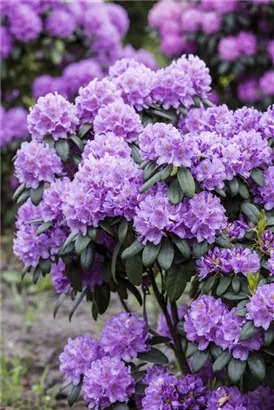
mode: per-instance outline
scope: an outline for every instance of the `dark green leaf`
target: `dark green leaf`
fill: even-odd
[[[173,241],[181,253],[184,258],[188,258],[190,257],[190,253],[191,251],[190,247],[188,243],[185,239],[180,239],[175,234],[172,238]]]
[[[224,190],[223,189],[215,188],[216,193],[220,195],[221,197],[226,198],[226,194]]]
[[[84,146],[83,142],[79,137],[75,136],[72,136],[70,137],[71,139],[78,148],[82,151]]]
[[[242,308],[238,308],[233,312],[233,316],[234,315],[242,317],[246,317],[245,316],[247,312],[247,309],[244,307]]]
[[[223,349],[218,346],[214,344],[211,344],[210,349],[211,353],[215,360],[216,359],[223,353]]]
[[[139,151],[138,147],[137,147],[134,145],[132,145],[131,148],[131,155],[135,163],[140,165],[142,162],[142,161]]]
[[[80,260],[81,266],[84,271],[88,271],[91,267],[94,259],[94,244],[92,243],[81,253],[80,258]]]
[[[248,189],[244,183],[240,181],[239,182],[239,193],[242,198],[247,200],[249,197],[249,193]]]
[[[115,246],[112,254],[111,269],[112,276],[115,283],[117,283],[116,273],[116,269],[117,259],[119,252],[121,248],[121,246],[120,242],[117,242]]]
[[[49,229],[53,224],[50,220],[49,222],[43,222],[39,227],[36,232],[38,236],[39,235],[43,233]]]
[[[246,366],[246,363],[247,362],[232,358],[229,363],[228,368],[228,375],[230,379],[233,383],[235,383],[239,382],[245,370]]]
[[[27,191],[23,191],[21,195],[18,198],[16,202],[17,204],[21,206],[29,197],[30,196],[30,192],[28,189]]]
[[[89,288],[85,288],[81,294],[76,298],[73,306],[70,312],[69,317],[69,321],[71,321],[73,315],[80,304],[84,298],[87,293],[88,289]]]
[[[97,235],[97,231],[96,228],[88,228],[87,233],[87,234],[92,241],[95,242],[96,240]]]
[[[104,260],[103,267],[103,278],[104,282],[109,283],[111,281],[112,275],[111,268],[111,264],[107,259],[105,262]]]
[[[127,274],[127,276],[130,282],[135,285],[138,286],[141,284],[142,280],[143,268],[142,259],[140,254],[136,254],[130,258],[126,259],[125,265],[125,269]]]
[[[109,222],[103,221],[99,223],[99,226],[112,237],[116,236],[114,235],[114,231],[112,227],[107,223]]]
[[[37,265],[33,272],[33,283],[36,284],[38,282],[40,275],[42,271],[39,265]]]
[[[264,361],[261,354],[256,352],[250,352],[247,360],[249,368],[251,373],[257,380],[262,381],[265,379],[266,374],[266,370]]]
[[[78,136],[79,138],[83,138],[92,128],[92,124],[87,123],[85,124],[84,124],[79,127]]]
[[[161,246],[160,242],[158,245],[154,245],[153,243],[147,243],[144,248],[142,254],[142,260],[145,267],[152,265],[155,261],[158,255]]]
[[[224,248],[232,249],[232,245],[229,239],[228,235],[227,235],[224,233],[222,233],[216,240],[215,242],[220,246]]]
[[[234,276],[232,280],[232,288],[235,293],[238,294],[240,290],[241,286],[241,284],[238,276]]]
[[[149,162],[146,166],[144,170],[144,180],[146,181],[152,176],[154,172],[157,168],[158,166],[157,164],[153,162]]]
[[[30,266],[25,266],[21,273],[21,280],[23,280],[25,276],[30,270]]]
[[[196,343],[192,342],[188,342],[187,346],[186,355],[186,359],[190,359],[198,350],[198,345]]]
[[[216,295],[219,297],[221,297],[225,292],[229,286],[231,282],[231,277],[227,276],[223,277],[222,276],[219,280],[219,283],[216,289]]]
[[[153,336],[150,341],[150,344],[153,345],[162,344],[166,344],[171,342],[171,339],[169,337],[159,336]]]
[[[119,242],[122,244],[123,244],[127,234],[128,230],[128,221],[125,219],[123,219],[119,226],[118,233]]]
[[[237,178],[235,177],[228,183],[232,196],[232,197],[236,196],[239,192],[239,183]]]
[[[67,295],[67,292],[65,291],[62,293],[61,293],[56,302],[56,303],[53,314],[54,318],[55,318],[57,313],[59,309],[63,303]]]
[[[66,270],[66,274],[74,290],[79,291],[77,292],[82,292],[82,282],[81,278],[80,267],[75,263],[73,263],[69,265],[69,266]]]
[[[39,204],[42,198],[44,190],[44,184],[41,184],[38,188],[30,190],[30,195],[32,203],[36,206]]]
[[[188,198],[192,198],[194,196],[195,192],[195,181],[190,171],[187,169],[183,167],[179,169],[177,176],[179,183],[183,191]]]
[[[241,209],[243,213],[247,216],[249,220],[255,224],[257,224],[259,220],[260,214],[260,213],[257,207],[254,205],[250,203],[244,203],[241,205]]]
[[[51,260],[49,259],[40,259],[39,264],[39,265],[41,268],[43,273],[50,273],[51,267]]]
[[[25,189],[25,183],[21,183],[15,191],[13,195],[13,201],[16,201],[23,192]]]
[[[161,175],[161,180],[164,181],[169,177],[173,169],[173,165],[171,164],[168,165],[162,170]]]
[[[168,198],[171,204],[175,205],[179,204],[182,200],[184,196],[184,192],[183,192],[181,187],[177,179],[170,184],[170,185],[168,189]]]
[[[179,334],[179,335],[183,336],[187,335],[186,334],[184,327],[184,322],[182,321],[178,323],[177,326],[177,331]]]
[[[252,179],[260,186],[263,187],[264,185],[264,173],[259,169],[257,168],[252,170],[251,175]]]
[[[198,108],[200,108],[201,104],[201,100],[199,96],[195,95],[196,96],[193,96],[194,105]]]
[[[202,286],[202,291],[204,294],[208,294],[211,290],[213,287],[215,283],[216,279],[213,275],[212,277],[210,277],[203,281]]]
[[[92,316],[95,321],[97,321],[99,312],[98,311],[97,305],[95,301],[93,301],[92,306]]]
[[[207,253],[208,249],[208,243],[205,241],[199,243],[195,240],[193,243],[193,252],[196,258],[198,259],[205,255]]]
[[[125,287],[135,296],[137,300],[141,307],[143,303],[142,298],[142,297],[138,289],[130,282],[126,280],[121,280],[120,282],[124,283]]]
[[[167,272],[165,280],[165,285],[169,299],[173,302],[178,300],[182,294],[188,282],[191,278],[191,271],[186,271],[182,268],[184,267],[180,267],[177,265],[173,265]]]
[[[131,374],[135,381],[137,383],[142,380],[146,373],[146,371],[144,370],[139,370],[137,371],[132,371]]]
[[[60,158],[61,158],[63,162],[67,162],[67,161],[69,157],[69,152],[70,150],[68,141],[64,139],[59,139],[55,144],[55,149]]]
[[[141,384],[140,382],[136,384],[135,387],[135,394],[138,395],[143,395],[145,391],[146,385],[142,383]]]
[[[82,385],[82,380],[77,386],[73,386],[70,393],[68,397],[68,402],[69,406],[72,406],[77,400],[81,391]]]
[[[161,351],[156,348],[152,347],[148,352],[144,353],[139,353],[138,356],[139,359],[147,362],[156,364],[161,365],[168,364],[168,359]]]
[[[249,321],[245,323],[245,324],[242,328],[240,334],[240,341],[245,341],[250,339],[257,334],[260,330],[260,328],[255,327],[253,323],[254,322]]]
[[[213,365],[213,367],[212,369],[214,373],[221,371],[227,364],[230,361],[231,357],[230,353],[227,351],[223,351],[220,356],[218,356]]]
[[[144,245],[140,242],[137,240],[135,240],[131,245],[130,247],[126,248],[123,252],[121,256],[122,259],[125,260],[139,253],[140,252],[144,249]]]
[[[109,305],[110,299],[110,290],[108,285],[104,283],[100,286],[97,286],[95,287],[94,296],[97,307],[100,314],[104,314],[107,309]]]
[[[161,180],[161,170],[154,175],[147,181],[142,186],[140,190],[140,193],[143,193],[147,191],[151,186],[155,184]]]
[[[247,294],[244,292],[240,292],[237,294],[236,294],[232,292],[226,292],[223,296],[225,299],[230,300],[235,300],[233,301],[239,300],[243,300],[247,298]]]
[[[274,330],[270,329],[268,329],[264,334],[264,344],[265,346],[269,346],[273,343],[274,337]]]
[[[77,235],[77,234],[71,232],[64,243],[61,247],[60,252],[62,252],[62,250],[63,250],[74,241],[74,240]]]
[[[172,244],[168,238],[166,238],[162,241],[161,246],[157,259],[159,263],[161,268],[166,271],[171,267],[174,257],[174,249]]]
[[[205,366],[208,361],[209,357],[210,356],[209,351],[205,350],[206,351],[200,351],[198,350],[192,358],[191,363],[191,365],[193,373],[197,373]]]
[[[88,237],[90,236],[84,236],[80,233],[76,236],[75,245],[75,251],[77,255],[80,255],[87,247],[91,241],[92,240]]]

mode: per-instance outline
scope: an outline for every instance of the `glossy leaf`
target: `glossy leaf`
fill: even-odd
[[[173,246],[168,238],[166,238],[162,241],[161,246],[157,259],[161,268],[166,271],[171,267],[173,261],[174,255],[174,250]]]
[[[177,176],[179,183],[183,191],[188,198],[192,198],[194,196],[195,192],[195,181],[190,171],[187,169],[183,167],[179,169]]]

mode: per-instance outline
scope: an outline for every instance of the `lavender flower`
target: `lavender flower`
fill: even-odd
[[[101,341],[102,348],[104,349],[105,353],[111,357],[119,357],[126,361],[129,361],[133,358],[137,357],[138,353],[146,352],[150,349],[147,343],[149,339],[148,331],[146,323],[135,315],[124,312],[121,312],[109,319],[102,332]]]
[[[127,105],[118,99],[118,100],[99,109],[98,114],[94,120],[94,129],[95,133],[100,134],[104,134],[109,131],[113,132],[116,135],[125,139],[125,141],[130,142],[137,140],[138,135],[142,130],[142,126],[140,118],[133,108]]]
[[[272,137],[274,133],[274,107],[273,105],[268,107],[267,111],[262,114],[260,121],[260,125],[261,131],[264,137],[268,139],[268,138],[272,138]]]
[[[240,56],[241,52],[239,47],[239,43],[237,37],[233,36],[228,36],[221,39],[218,45],[218,52],[220,56],[220,58],[226,61],[235,61]]]
[[[38,188],[40,182],[53,182],[56,175],[62,174],[62,163],[60,157],[56,153],[54,149],[42,143],[33,141],[29,143],[27,142],[22,143],[20,150],[17,153],[16,159],[14,164],[15,168],[15,174],[20,183],[24,182],[27,188]]]
[[[270,253],[272,249],[273,251],[274,249],[274,234],[272,231],[268,230],[267,230],[265,231],[264,231],[260,238],[260,247],[262,251],[266,253]]]
[[[274,166],[269,166],[264,172],[264,186],[262,187],[256,187],[256,194],[255,201],[258,203],[263,204],[266,210],[272,210],[274,206]]]
[[[65,375],[65,380],[72,383],[77,386],[80,381],[81,376],[87,373],[91,367],[94,362],[102,357],[101,349],[98,342],[90,337],[86,336],[80,336],[73,339],[70,338],[59,358],[61,362],[60,369]]]
[[[260,88],[264,95],[265,94],[267,96],[273,96],[274,94],[274,71],[268,71],[260,78],[259,83]]]
[[[157,332],[162,336],[172,338],[170,331],[167,324],[166,319],[163,313],[160,313],[158,317],[157,326]],[[179,319],[182,320],[188,308],[189,307],[185,304],[184,304],[179,307],[178,312]],[[171,309],[169,305],[168,310],[171,317]]]
[[[52,264],[50,272],[51,280],[56,292],[58,293],[62,293],[63,292],[71,287],[71,285],[65,273],[65,265],[60,258],[57,263]]]
[[[99,80],[96,78],[90,82],[87,86],[81,87],[79,91],[79,96],[75,99],[76,105],[77,113],[80,118],[82,122],[92,122],[97,114],[100,108],[104,107],[109,104],[115,102],[120,97],[120,92],[112,82],[106,78]]]
[[[22,139],[28,137],[27,120],[27,111],[22,107],[15,107],[5,111],[2,107],[1,118],[1,130],[0,145],[3,146],[9,143],[13,140]]]
[[[104,357],[100,360],[93,361],[85,373],[83,385],[84,398],[87,402],[90,408],[95,410],[104,409],[117,401],[123,403],[127,403],[134,390],[134,381],[130,373],[130,367],[128,367],[117,357],[112,358],[110,357]]]
[[[218,389],[212,392],[209,398],[207,410],[248,410],[252,408],[246,407],[246,401],[239,391],[236,387],[219,387]]]
[[[248,310],[247,319],[253,320],[255,327],[263,327],[264,330],[267,330],[274,318],[274,309],[273,311],[274,303],[274,284],[272,283],[257,288],[255,294],[251,297],[249,302],[247,305],[247,312]]]
[[[118,30],[120,35],[123,36],[127,33],[130,24],[128,16],[126,11],[123,7],[118,4],[111,3],[107,3],[107,10],[110,17],[110,19],[112,23]]]
[[[67,138],[68,134],[74,134],[79,121],[76,115],[76,108],[71,104],[61,95],[51,93],[39,98],[37,104],[32,108],[28,117],[28,128],[33,138],[39,142],[43,141],[44,137],[49,134],[56,140],[63,138]]]
[[[74,31],[76,27],[76,22],[72,14],[60,8],[55,8],[47,18],[46,21],[45,26],[46,24],[46,29],[49,33],[50,34],[56,37],[62,38],[66,38],[70,36]]]
[[[246,395],[247,405],[248,403],[248,408],[254,410],[263,410],[267,409],[271,410],[273,406],[274,394],[274,390],[268,387],[263,386],[259,386],[256,390],[248,392]]]
[[[20,41],[25,42],[36,39],[40,34],[42,30],[42,22],[39,16],[33,8],[26,4],[19,4],[16,8],[12,8],[12,12],[8,15],[10,32],[16,39]]]
[[[6,59],[8,57],[12,50],[13,46],[13,42],[12,37],[6,27],[2,26],[1,26],[0,30],[1,44],[1,49],[0,54],[2,59]]]
[[[237,94],[239,98],[242,102],[253,103],[257,102],[260,98],[259,93],[259,84],[257,79],[256,78],[252,78],[247,80],[240,83],[239,84],[237,90]]]
[[[242,55],[254,55],[256,52],[257,48],[257,44],[256,37],[251,33],[245,32],[243,31],[239,33],[237,37],[238,47]]]
[[[270,253],[270,257],[268,261],[268,267],[270,274],[270,276],[274,276],[274,251],[271,251]]]
[[[64,82],[62,78],[63,77],[53,77],[49,75],[45,74],[35,78],[35,79],[32,85],[32,93],[34,98],[37,99],[46,95],[46,94],[53,93],[57,93],[64,96],[66,95],[66,91]]]
[[[106,153],[113,157],[117,156],[123,158],[127,158],[129,159],[131,155],[131,151],[129,146],[123,138],[117,136],[111,132],[107,132],[105,135],[101,134],[100,135],[96,134],[94,140],[89,140],[86,145],[83,152],[82,158],[87,160],[90,155],[95,159],[99,159],[104,157]]]

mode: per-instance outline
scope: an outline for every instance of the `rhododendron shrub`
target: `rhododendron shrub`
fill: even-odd
[[[119,298],[124,311],[109,319],[97,341],[86,335],[68,341],[60,358],[66,384],[72,384],[68,403],[73,404],[82,389],[84,399],[91,410],[110,408],[157,410],[197,409],[260,409],[273,407],[274,271],[274,218],[273,143],[274,106],[264,112],[245,107],[232,112],[226,105],[211,106],[207,98],[211,82],[209,71],[199,58],[191,55],[182,57],[165,68],[154,71],[130,58],[118,61],[110,69],[107,78],[93,80],[81,89],[73,104],[57,93],[40,97],[28,116],[28,128],[33,141],[24,143],[18,151],[14,162],[15,173],[21,184],[13,196],[19,205],[13,251],[24,263],[23,275],[31,274],[35,283],[48,273],[59,296],[54,312],[55,316],[66,298],[72,298],[70,320],[81,303],[89,302],[94,320],[107,311],[111,299]],[[174,352],[178,369],[172,373],[167,367],[168,359],[155,345],[164,344]],[[155,331],[147,306],[148,299],[154,299],[161,311]],[[142,307],[143,319],[130,311],[127,302],[130,293]]]
[[[231,106],[254,105],[264,109],[274,102],[274,73],[273,69],[274,57],[274,33],[273,28],[274,4],[272,0],[227,0],[223,1],[217,0],[199,0],[195,2],[189,0],[180,2],[169,0],[162,0],[153,6],[149,14],[149,24],[152,30],[156,30],[160,38],[161,51],[170,58],[179,56],[183,53],[196,53],[205,61],[210,69],[213,79],[215,92],[210,95],[215,104],[219,99],[223,102],[227,102]]]

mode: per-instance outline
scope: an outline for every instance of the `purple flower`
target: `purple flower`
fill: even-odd
[[[89,140],[86,145],[83,152],[82,158],[87,160],[90,155],[97,159],[103,158],[107,152],[111,156],[115,157],[115,156],[123,158],[130,158],[131,154],[130,148],[123,138],[117,136],[111,132],[107,132],[105,135],[101,134],[100,135],[96,134],[94,140]]]
[[[61,363],[60,369],[65,375],[65,380],[72,383],[77,386],[80,381],[81,376],[87,373],[91,367],[93,363],[102,357],[101,349],[98,342],[90,337],[86,336],[80,336],[73,339],[69,338],[67,343],[64,348],[64,350],[61,354],[59,358]]]
[[[48,182],[50,183],[54,181],[55,176],[61,174],[62,170],[62,163],[60,157],[56,153],[54,149],[44,144],[33,141],[31,142],[26,142],[22,143],[21,148],[17,151],[16,159],[14,164],[15,168],[15,174],[20,183],[24,182],[27,188],[38,188],[40,182]]]
[[[248,56],[253,55],[256,53],[257,47],[257,41],[255,36],[251,33],[245,32],[243,31],[239,33],[237,37],[238,47],[242,55],[246,55]]]
[[[270,257],[268,261],[268,267],[270,274],[270,276],[274,276],[274,251],[271,251],[270,253]]]
[[[62,80],[66,87],[66,93],[70,98],[78,94],[79,87],[84,87],[88,85],[93,79],[102,77],[102,73],[101,68],[98,62],[93,58],[85,59],[78,62],[72,63],[67,66],[64,70]]]
[[[266,253],[270,253],[271,250],[274,250],[274,234],[272,231],[268,230],[264,231],[260,238],[260,247],[262,251]]]
[[[170,331],[167,324],[166,319],[163,313],[160,313],[158,317],[157,326],[157,332],[162,336],[172,338]],[[184,304],[179,307],[178,312],[179,319],[182,320],[188,308],[189,307],[185,304]],[[171,317],[171,309],[169,305],[168,310]]]
[[[248,409],[257,410],[263,410],[267,409],[272,410],[273,406],[274,398],[274,390],[268,387],[262,386],[260,386],[255,390],[247,393],[246,396],[248,407]]]
[[[260,121],[260,126],[262,134],[265,138],[272,138],[274,134],[274,105],[268,107],[267,111],[262,114]]]
[[[239,42],[237,37],[233,36],[228,36],[221,39],[218,45],[218,52],[221,59],[227,61],[235,61],[240,56],[241,52],[239,45]]]
[[[27,123],[27,118],[28,112],[22,107],[15,107],[10,109],[6,111],[2,107],[1,116],[1,128],[0,145],[3,146],[9,143],[13,140],[27,138],[28,134]]]
[[[213,11],[211,11],[204,13],[206,12],[201,13],[201,18],[202,28],[204,32],[208,34],[216,33],[220,30],[221,22],[222,24],[221,16],[217,13]]]
[[[144,49],[140,49],[136,50],[129,44],[127,46],[123,48],[122,55],[123,59],[133,59],[138,63],[140,63],[153,70],[159,69],[158,68],[158,64],[153,54],[148,51]],[[113,65],[110,69],[110,72],[113,72]],[[117,60],[120,61],[122,60]]]
[[[264,173],[264,186],[262,187],[256,187],[256,194],[255,201],[258,203],[263,204],[265,209],[268,210],[272,210],[274,206],[274,166],[271,166],[265,170]]]
[[[99,109],[105,106],[118,100],[120,96],[120,92],[112,82],[106,78],[99,80],[96,78],[84,87],[80,87],[79,94],[75,101],[76,105],[77,113],[80,118],[81,122],[92,122],[98,113]]]
[[[186,10],[182,13],[182,17],[181,22],[182,26],[182,30],[186,32],[194,32],[198,31],[201,27],[202,18],[202,14],[201,11],[196,8],[193,7]]]
[[[261,124],[260,122],[262,117],[262,113],[254,108],[252,107],[243,107],[234,111],[234,133],[236,134],[242,131],[248,131],[246,132],[253,131],[260,132],[261,134]]]
[[[267,96],[273,96],[274,94],[274,71],[268,71],[260,78],[259,83],[260,88],[264,95],[265,94]]]
[[[61,222],[63,218],[62,210],[61,209],[66,193],[68,189],[69,182],[70,182],[68,178],[64,178],[62,179],[58,179],[51,183],[51,185],[44,191],[43,195],[43,199],[39,206],[41,213],[43,221],[47,222],[57,220]]]
[[[209,397],[207,410],[251,410],[251,408],[246,406],[246,401],[244,397],[236,387],[219,387],[217,390],[213,390]]]
[[[192,303],[185,316],[185,322],[184,326],[186,333],[187,339],[193,342],[197,342],[199,350],[205,350],[208,346],[210,342],[216,342],[216,335],[221,323],[223,316],[228,312],[226,307],[220,299],[216,299],[211,296],[202,295]]]
[[[0,54],[2,59],[6,59],[8,57],[12,50],[13,46],[13,42],[12,37],[6,27],[2,26],[1,26],[0,30],[1,46]]]
[[[259,100],[260,96],[259,95],[259,84],[257,79],[256,78],[252,78],[245,81],[239,82],[237,90],[237,94],[239,98],[242,102],[253,103],[254,103]]]
[[[246,317],[254,322],[255,327],[263,327],[264,330],[268,330],[271,323],[274,319],[274,283],[270,283],[272,284],[267,284],[257,288],[255,294],[251,297],[249,302],[246,307],[248,312]]]
[[[93,292],[96,286],[101,286],[103,282],[103,258],[98,254],[96,254],[95,261],[94,261],[90,270],[85,272],[82,272],[81,276],[82,278],[82,282],[84,287],[89,287],[92,292]]]
[[[244,237],[246,233],[249,228],[249,226],[244,222],[242,218],[238,219],[240,220],[236,220],[232,222],[229,222],[225,231],[228,235],[231,240],[244,238]]]
[[[192,409],[206,409],[208,395],[208,391],[199,377],[189,374],[182,378],[178,378],[166,372],[152,378],[145,390],[145,395],[142,401],[142,410],[157,410],[161,409],[165,410]]]
[[[121,312],[109,319],[102,332],[101,341],[101,345],[107,355],[111,357],[119,357],[126,361],[129,361],[133,358],[137,357],[138,353],[146,352],[150,349],[147,343],[149,340],[148,329],[145,321],[139,319],[136,315],[124,312]]]
[[[122,102],[119,98],[118,100],[99,109],[98,114],[94,120],[94,129],[95,133],[100,134],[104,134],[110,131],[116,135],[125,139],[125,141],[130,142],[137,140],[138,135],[142,130],[142,124],[139,115],[135,112],[134,108]]]
[[[225,210],[219,198],[207,192],[202,192],[196,195],[191,199],[185,201],[186,209],[183,219],[183,223],[186,229],[186,237],[190,239],[196,238],[199,243],[205,240],[209,243],[213,243],[217,234],[221,232],[227,226],[227,219],[225,215]]]
[[[107,9],[110,19],[112,23],[118,30],[120,35],[123,36],[127,33],[129,26],[130,23],[129,18],[126,11],[123,7],[118,4],[111,3],[107,3]]]
[[[270,59],[271,59],[273,66],[274,64],[274,40],[270,41],[269,40],[267,47],[267,51]]]
[[[36,39],[40,34],[42,30],[42,22],[39,16],[33,8],[26,4],[20,4],[15,6],[17,8],[12,8],[12,12],[8,15],[9,21],[9,26],[11,34],[18,40],[23,42],[27,42],[31,40]]]
[[[44,96],[49,93],[57,93],[62,95],[66,95],[65,85],[63,81],[62,77],[53,77],[49,75],[45,74],[35,78],[35,79],[32,85],[32,93],[34,98],[37,99]]]
[[[169,57],[173,57],[182,54],[182,52],[186,52],[185,48],[186,46],[186,42],[183,37],[179,34],[168,34],[162,39],[161,46],[161,51]]]
[[[60,258],[57,263],[52,264],[50,272],[51,280],[56,292],[58,293],[62,293],[63,292],[71,287],[71,285],[65,273],[65,265]]]
[[[51,93],[39,98],[36,105],[32,107],[28,116],[28,128],[33,138],[39,142],[43,141],[43,138],[48,134],[56,140],[63,138],[67,138],[69,134],[74,134],[78,125],[79,121],[76,114],[76,107],[70,103],[62,96],[56,93],[54,94]]]
[[[138,208],[136,210],[136,215],[134,218],[134,227],[138,235],[138,239],[145,245],[148,241],[156,245],[160,243],[163,236],[165,236],[169,232],[173,232],[180,237],[184,237],[185,233],[184,228],[179,226],[184,218],[183,208],[182,204],[177,205],[173,205],[168,201],[167,189],[164,184],[158,184],[156,188],[152,192],[147,194],[144,198],[140,200]]]
[[[72,14],[67,11],[60,8],[55,8],[47,18],[45,23],[46,29],[49,33],[50,35],[61,38],[66,38],[70,36],[74,31],[76,27],[76,22]]]
[[[83,386],[84,398],[88,404],[90,409],[96,409],[94,410],[104,409],[116,402],[127,403],[134,390],[134,380],[130,373],[130,367],[128,367],[117,357],[112,358],[110,357],[103,357],[103,358],[92,362],[88,370],[85,371]]]

